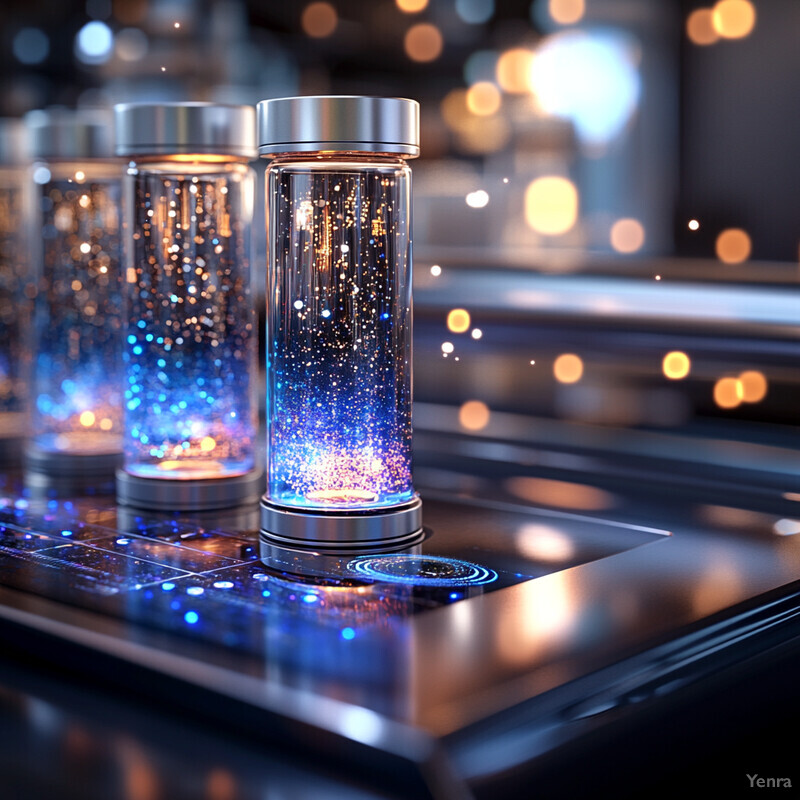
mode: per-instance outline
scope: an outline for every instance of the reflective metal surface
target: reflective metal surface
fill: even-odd
[[[178,154],[220,154],[250,158],[255,157],[255,110],[250,106],[238,106],[207,103],[182,102],[178,103],[129,103],[116,105],[114,110],[116,123],[115,152],[119,156],[169,155]]]
[[[419,155],[419,103],[405,98],[354,96],[304,96],[264,100],[258,104],[258,132],[259,152],[262,156],[293,152],[326,151],[350,151],[403,154],[414,157]]]

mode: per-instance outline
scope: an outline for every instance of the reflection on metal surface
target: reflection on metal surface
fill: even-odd
[[[520,552],[528,558],[549,563],[557,563],[566,562],[575,556],[575,547],[569,536],[554,526],[533,523],[522,526],[516,536],[516,543]]]
[[[611,509],[617,504],[614,495],[604,490],[582,484],[542,478],[520,476],[507,479],[504,484],[507,491],[515,497],[536,503],[553,507],[574,509],[584,511],[597,511]]]
[[[702,616],[713,613],[733,603],[742,592],[745,577],[739,564],[720,556],[717,560],[710,564],[701,576],[692,594],[692,608],[695,613]]]
[[[498,617],[496,621],[496,644],[500,656],[507,664],[527,663],[533,657],[541,654],[550,647],[566,640],[572,633],[578,621],[577,615],[579,606],[572,590],[571,580],[567,572],[559,572],[522,585],[520,602],[513,607],[514,613],[507,613]]]
[[[431,555],[387,555],[378,557],[359,557],[348,563],[348,570],[352,573],[369,579],[404,584],[441,587],[479,586],[496,581],[498,577],[496,572],[480,565],[460,560]]]
[[[698,516],[703,522],[719,528],[743,531],[769,531],[774,521],[774,515],[728,506],[706,504],[699,507]]]

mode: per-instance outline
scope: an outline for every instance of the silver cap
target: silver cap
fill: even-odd
[[[33,158],[60,160],[103,158],[110,158],[113,154],[113,117],[109,109],[81,109],[77,110],[55,107],[44,110],[34,110],[25,115],[24,120],[29,137],[30,153]]]
[[[308,96],[263,100],[258,105],[258,131],[259,153],[266,156],[289,152],[330,151],[352,151],[401,154],[413,157],[419,156],[419,103],[410,99],[358,96]]]
[[[14,118],[0,118],[0,165],[12,166],[21,165],[27,161],[28,153],[28,139],[25,134],[25,126],[22,120]]]
[[[227,155],[248,158],[256,157],[255,126],[255,109],[250,106],[189,102],[149,104],[141,103],[119,104],[115,106],[116,130],[115,152],[119,156],[194,154]]]

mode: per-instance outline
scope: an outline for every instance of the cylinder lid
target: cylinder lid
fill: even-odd
[[[74,110],[65,108],[55,107],[54,108],[35,110],[26,114],[24,120],[29,139],[29,149],[31,157],[47,159],[75,159],[110,158],[113,154],[113,118],[109,110],[99,108]]]
[[[258,103],[258,131],[259,153],[264,156],[290,152],[329,151],[353,151],[400,154],[415,157],[419,155],[419,102],[410,99],[360,96],[306,96],[269,99]]]
[[[226,155],[248,158],[256,157],[255,126],[255,111],[252,106],[191,102],[170,103],[137,103],[119,104],[114,107],[116,124],[115,152],[119,156],[167,155],[189,154]]]

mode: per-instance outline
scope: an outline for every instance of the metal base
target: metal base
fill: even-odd
[[[347,569],[353,558],[361,555],[370,556],[389,554],[421,555],[422,551],[422,541],[430,532],[422,530],[416,540],[393,546],[379,545],[352,547],[321,548],[296,545],[291,547],[277,543],[262,531],[260,535],[260,558],[266,567],[284,576],[290,575],[300,582],[306,582],[316,585],[324,585],[329,582],[333,585],[340,586],[344,583],[358,584],[363,583]]]
[[[53,451],[42,448],[33,441],[26,445],[24,456],[25,473],[43,475],[48,477],[61,479],[65,482],[72,482],[76,484],[89,483],[112,479],[114,472],[123,462],[122,452],[92,453],[77,453]]]
[[[264,489],[264,475],[262,470],[253,470],[243,475],[221,478],[186,480],[150,478],[135,476],[123,470],[118,470],[116,476],[117,502],[123,505],[160,511],[202,511],[232,508],[249,503],[255,503]]]
[[[309,511],[272,504],[264,497],[261,501],[261,537],[282,545],[312,547],[326,550],[335,549],[402,546],[420,540],[424,535],[422,528],[421,501],[418,497],[405,504],[375,511]]]

